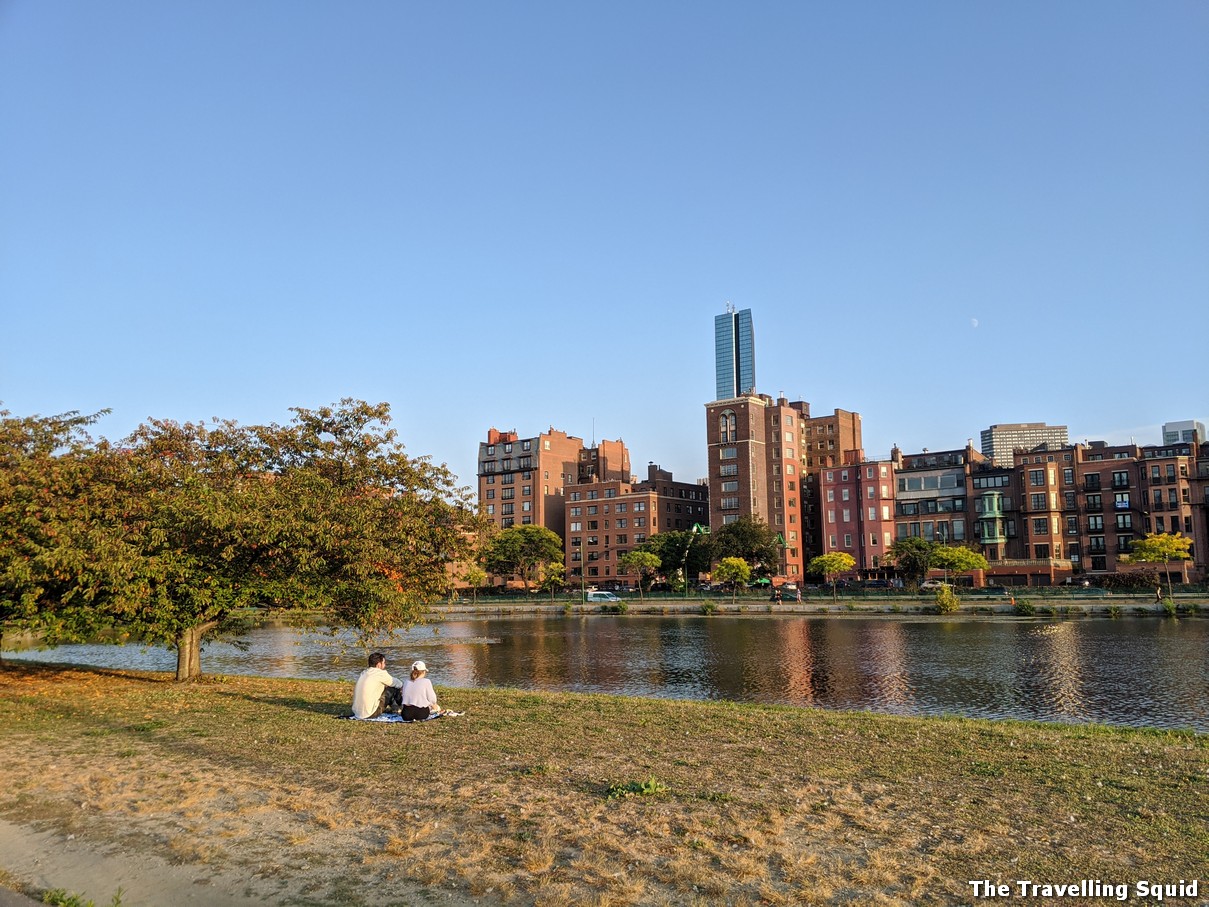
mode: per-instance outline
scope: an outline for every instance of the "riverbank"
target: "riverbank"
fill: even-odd
[[[1063,881],[1073,877],[1120,881],[1195,879],[1209,845],[1209,737],[1187,733],[947,719],[911,719],[778,707],[491,690],[440,691],[464,717],[411,725],[344,722],[348,684],[229,676],[180,686],[164,676],[11,663],[0,668],[0,818],[37,838],[38,864],[0,847],[4,882],[33,891],[65,887],[105,905],[120,886],[125,907],[162,903],[383,904],[748,904],[957,904],[971,901],[969,879]],[[70,872],[79,865],[94,866],[86,881]]]
[[[582,602],[578,599],[546,599],[505,596],[481,598],[473,602],[438,602],[431,606],[432,612],[444,618],[485,616],[623,613],[628,614],[735,614],[799,616],[904,614],[914,615],[939,613],[933,596],[886,595],[860,598],[809,598],[805,600],[774,603],[759,599],[699,597],[626,598],[615,604]],[[1108,597],[1034,596],[1021,595],[1014,605],[1008,597],[970,596],[964,598],[958,610],[944,616],[951,617],[978,615],[1065,617],[1113,616],[1168,616],[1167,605],[1144,595],[1120,595]],[[1191,594],[1178,596],[1173,602],[1175,617],[1209,616],[1209,596]]]

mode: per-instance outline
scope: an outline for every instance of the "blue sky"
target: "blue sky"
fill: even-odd
[[[18,415],[113,408],[97,432],[117,439],[147,418],[288,421],[290,406],[318,407],[348,397],[390,402],[408,451],[446,462],[469,484],[478,444],[491,426],[532,435],[553,426],[588,439],[625,439],[639,473],[650,459],[691,480],[705,474],[704,405],[713,395],[712,320],[730,302],[755,314],[758,390],[809,401],[816,415],[838,407],[862,413],[867,452],[955,448],[993,422],[1036,421],[1070,425],[1071,437],[1156,443],[1161,422],[1209,417],[1204,363],[1209,304],[1209,5],[1202,2],[620,3],[51,2],[0,2],[0,313],[4,327],[0,402]]]

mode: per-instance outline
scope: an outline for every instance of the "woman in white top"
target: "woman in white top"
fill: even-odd
[[[422,720],[441,712],[433,686],[427,675],[427,669],[424,661],[417,661],[412,664],[409,680],[405,681],[402,690],[402,715],[405,720]]]

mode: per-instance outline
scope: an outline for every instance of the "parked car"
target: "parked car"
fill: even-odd
[[[862,587],[866,589],[887,589],[891,587],[889,581],[882,579],[871,579],[863,582]]]
[[[601,591],[591,591],[586,594],[586,601],[589,603],[611,603],[620,602],[621,600],[617,595],[610,591]]]
[[[919,585],[920,591],[933,591],[947,586],[948,584],[940,580],[927,580]]]
[[[1007,596],[1015,594],[1007,587],[996,585],[990,585],[979,588],[975,588],[970,590],[972,594],[987,595],[996,595]]]

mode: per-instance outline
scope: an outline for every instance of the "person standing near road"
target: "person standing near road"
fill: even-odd
[[[1156,590],[1155,603],[1161,604],[1163,600],[1162,589],[1160,585]]]
[[[409,680],[403,685],[401,713],[405,720],[423,720],[441,711],[432,683],[428,678],[426,664],[422,661],[415,661],[412,666]]]
[[[386,661],[384,654],[375,652],[368,657],[368,667],[360,673],[355,684],[352,709],[355,718],[362,719],[377,718],[387,707],[389,690],[403,688],[404,682],[391,676],[385,669]]]

